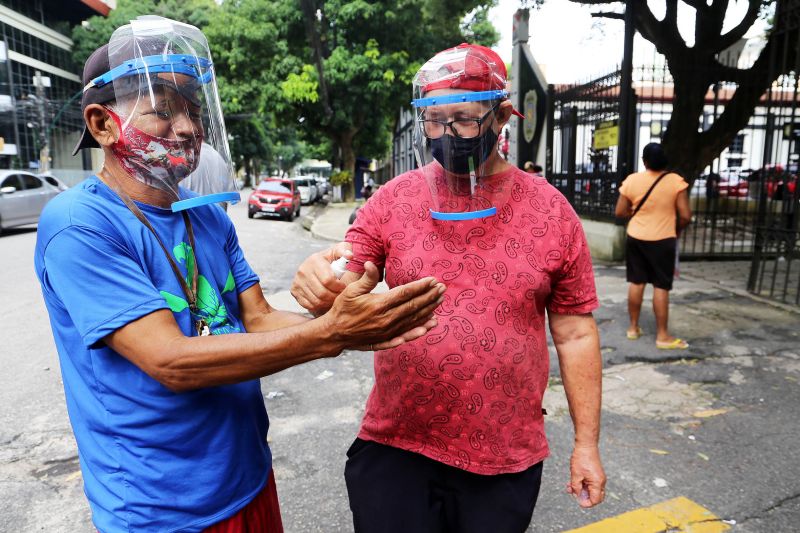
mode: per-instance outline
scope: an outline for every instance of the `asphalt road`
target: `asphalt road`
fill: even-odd
[[[673,293],[674,330],[694,343],[686,354],[656,351],[649,336],[633,343],[624,339],[625,287],[622,269],[601,265],[596,272],[602,307],[597,313],[606,364],[602,450],[609,479],[607,502],[596,510],[582,511],[564,492],[572,431],[558,376],[557,360],[553,356],[551,386],[545,398],[547,429],[552,455],[545,463],[543,487],[529,532],[558,532],[681,496],[700,504],[739,532],[792,532],[800,529],[800,468],[796,446],[800,439],[800,317],[695,281],[680,281]],[[0,236],[0,262],[3,271],[2,294],[11,314],[0,326],[0,406],[0,532],[92,532],[88,508],[83,494],[75,446],[66,412],[56,353],[32,263],[36,231],[24,228]],[[286,532],[352,532],[342,473],[346,450],[353,439],[372,380],[371,354],[349,351],[338,358],[306,364],[264,379],[261,384],[271,421],[270,440]],[[295,222],[247,218],[244,205],[230,209],[245,255],[259,274],[266,296],[283,303],[296,266],[310,253],[328,245],[313,238]],[[652,338],[652,315],[646,312],[643,325]]]

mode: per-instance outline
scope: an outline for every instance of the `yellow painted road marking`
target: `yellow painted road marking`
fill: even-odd
[[[679,497],[647,507],[635,510],[576,529],[571,530],[566,533],[720,533],[730,529],[722,520],[705,508],[685,497]]]

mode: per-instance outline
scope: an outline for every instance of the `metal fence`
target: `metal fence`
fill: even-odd
[[[701,173],[683,176],[690,185],[689,194],[694,220],[681,236],[681,254],[683,258],[708,259],[752,258],[754,250],[760,190],[765,189],[766,209],[771,212],[785,210],[785,188],[796,172],[800,131],[800,118],[794,119],[797,105],[796,78],[785,75],[776,82],[775,99],[765,95],[744,128],[738,133],[731,144]],[[594,220],[613,221],[619,185],[625,177],[617,170],[620,111],[620,70],[582,84],[550,89],[547,170],[548,179],[567,197],[580,215]],[[634,133],[629,151],[633,169],[642,169],[638,156],[645,143],[662,141],[672,114],[673,80],[665,64],[634,68],[631,127]],[[733,83],[717,83],[709,89],[698,127],[704,130],[710,128],[724,110],[738,87]]]
[[[768,139],[763,158],[776,164],[763,168],[758,177],[754,248],[748,285],[751,292],[800,306],[800,179],[800,112],[798,105],[800,66],[800,0],[790,0],[777,3],[772,39],[777,46],[772,50],[782,50],[784,53],[773,53],[770,62],[770,74],[783,73],[771,86],[766,96],[767,124],[773,124],[778,136]]]
[[[551,84],[548,93],[548,117],[550,126],[547,132],[546,173],[548,180],[564,194],[579,214],[601,220],[612,220],[617,194],[617,186],[620,181],[617,169],[617,147],[613,136],[619,132],[619,92],[621,71],[617,70],[609,74],[582,84],[555,89]],[[597,142],[594,136],[607,135],[607,141]]]

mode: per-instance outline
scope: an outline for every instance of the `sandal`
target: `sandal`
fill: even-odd
[[[684,339],[677,338],[672,341],[666,342],[656,341],[656,347],[659,349],[669,350],[676,349],[686,349],[690,346]]]
[[[631,340],[635,340],[639,339],[642,335],[643,331],[641,327],[637,327],[636,331],[635,332],[627,331],[626,333],[627,339]]]

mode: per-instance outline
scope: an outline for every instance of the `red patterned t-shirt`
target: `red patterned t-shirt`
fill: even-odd
[[[439,325],[426,336],[391,350],[376,352],[374,360],[375,383],[368,400],[359,437],[421,454],[433,459],[477,474],[497,474],[523,471],[548,456],[541,403],[548,380],[549,360],[545,329],[545,312],[582,315],[598,307],[590,254],[579,219],[564,197],[543,178],[515,169],[504,174],[506,194],[494,216],[470,221],[438,221],[430,217],[431,192],[418,170],[401,175],[380,188],[361,209],[345,240],[353,244],[354,257],[347,268],[362,273],[365,260],[385,268],[386,283],[392,287],[431,275],[447,285],[442,305],[436,310]]]

